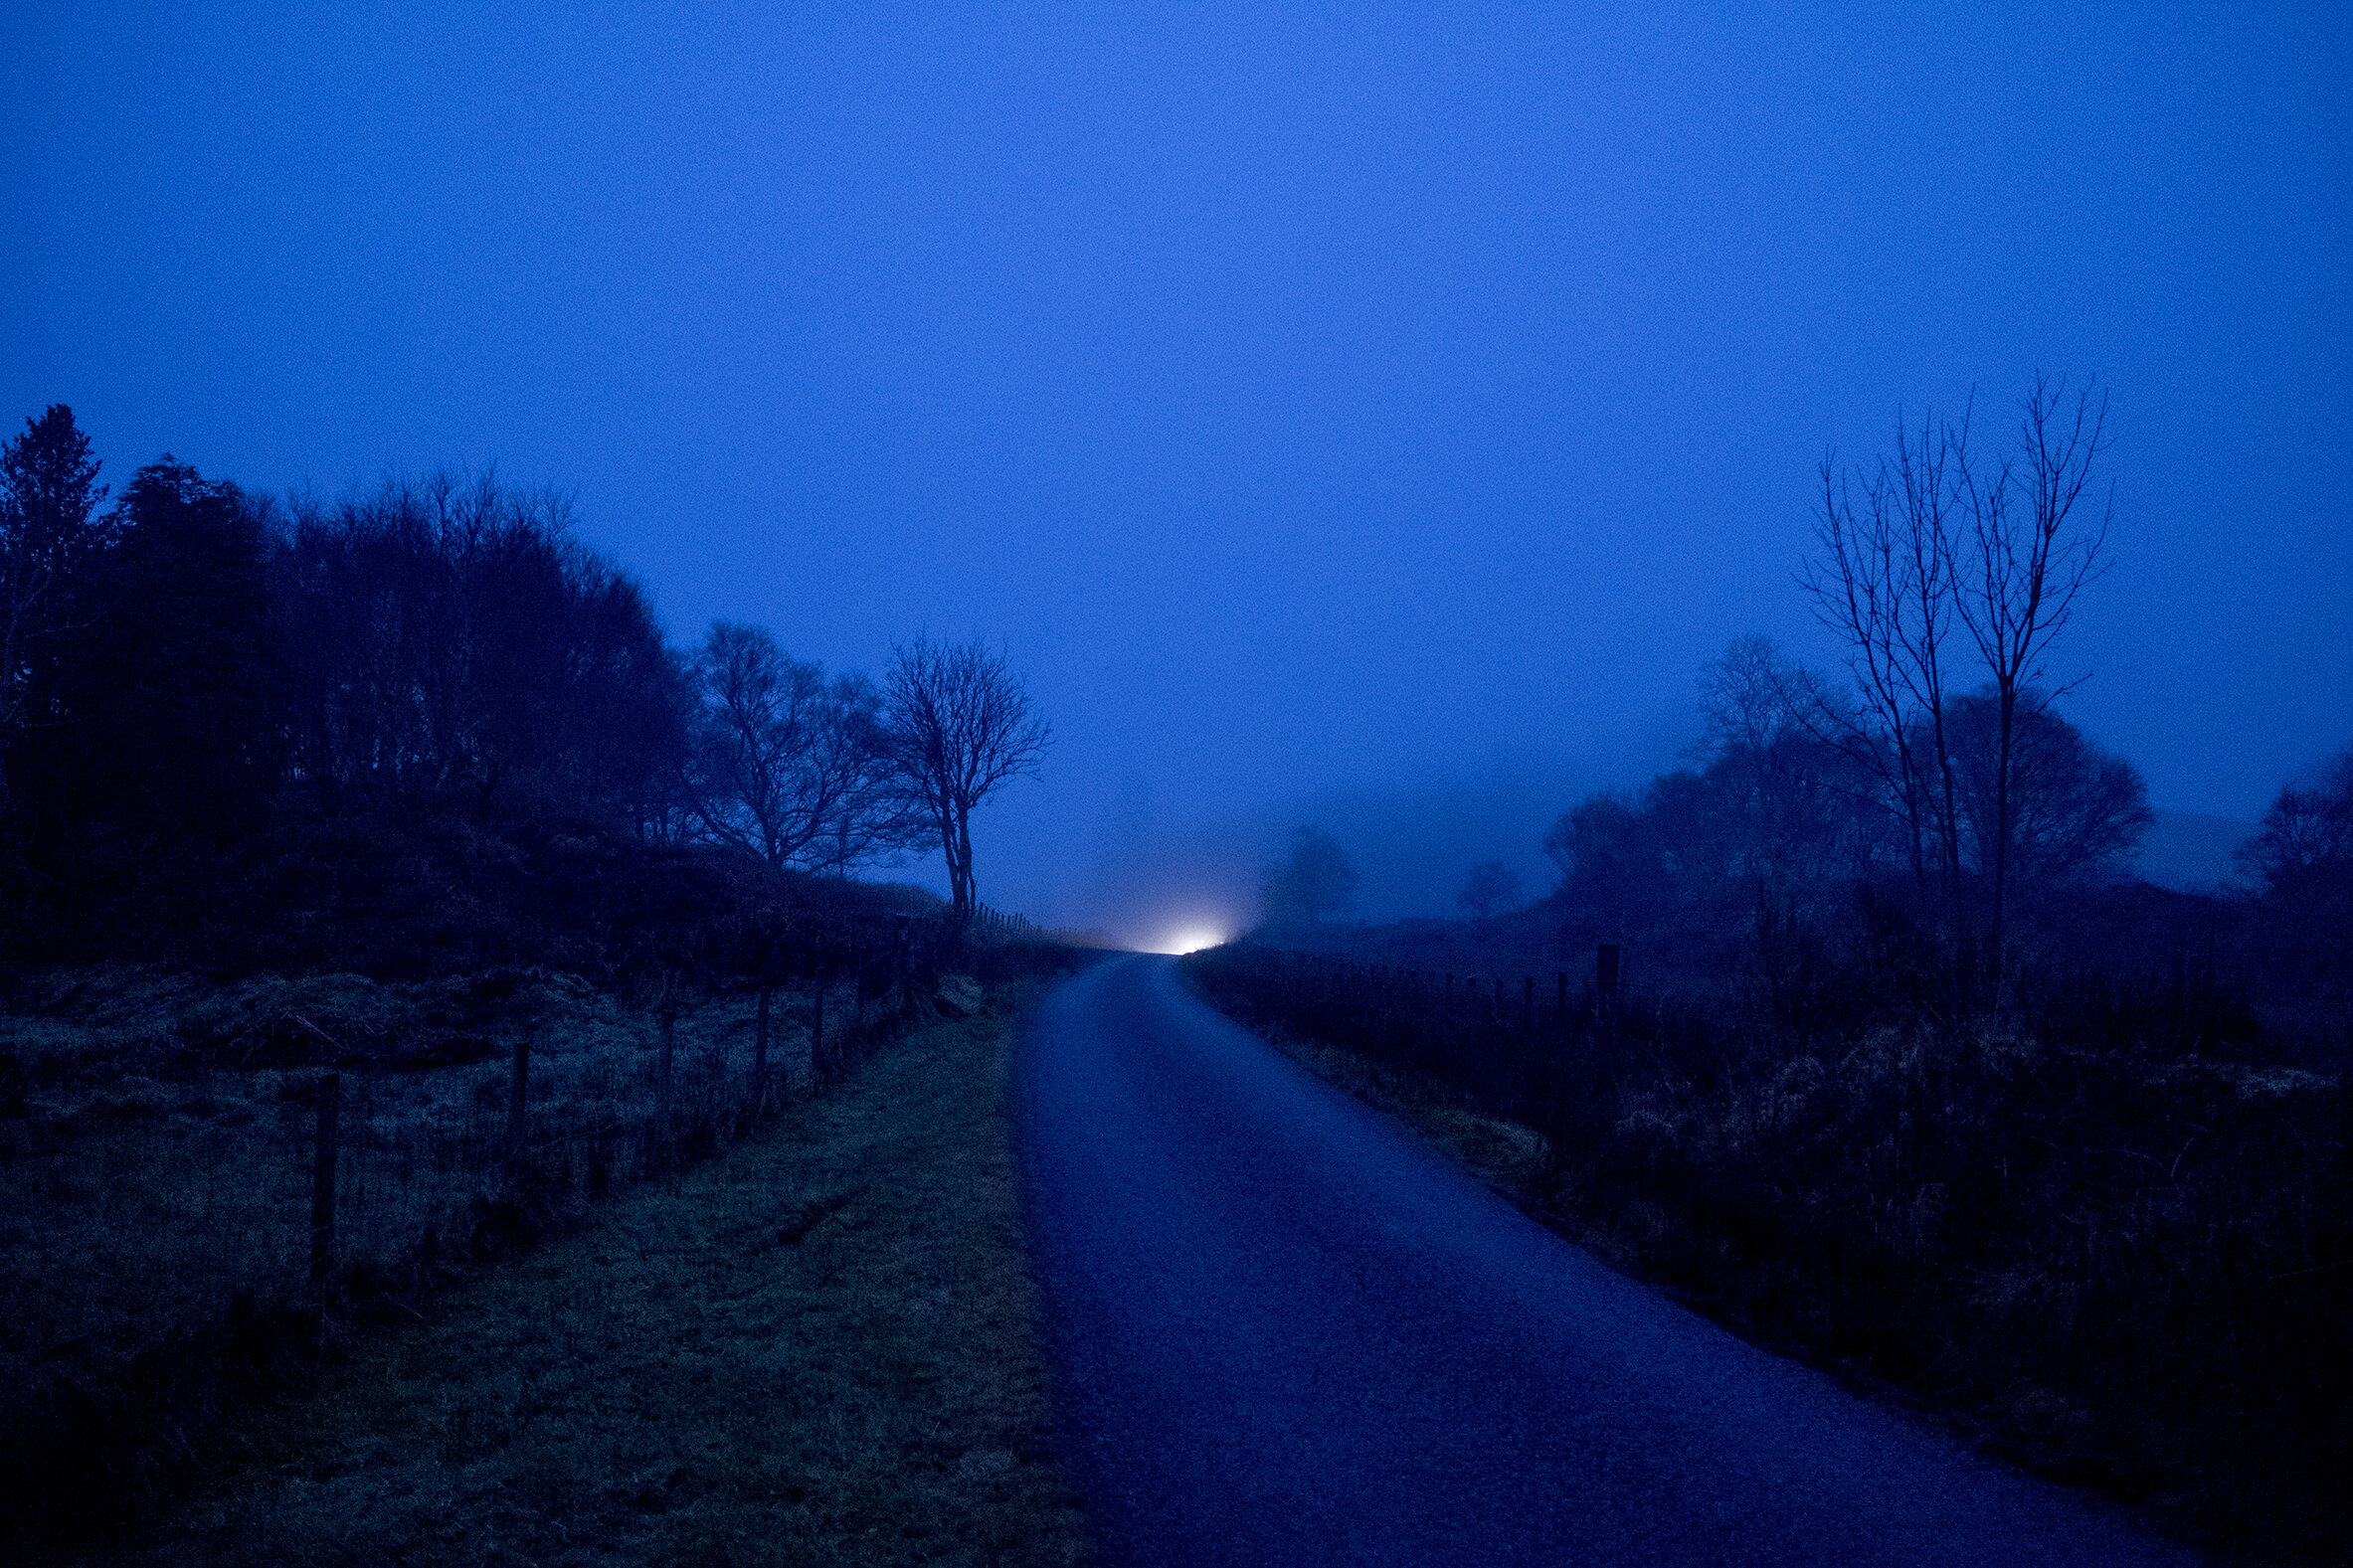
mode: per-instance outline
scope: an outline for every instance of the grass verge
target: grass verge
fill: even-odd
[[[1963,1269],[1947,1284],[1910,1278],[1910,1297],[1922,1337],[1943,1334],[1982,1363],[1999,1363],[2002,1329],[2021,1343],[2008,1382],[1960,1376],[1944,1361],[1887,1356],[1892,1335],[1864,1333],[1874,1322],[1837,1289],[1852,1285],[1870,1258],[1827,1258],[1805,1247],[1794,1228],[1742,1235],[1710,1200],[1715,1188],[1678,1181],[1674,1161],[1626,1168],[1596,1160],[1592,1149],[1561,1149],[1522,1122],[1478,1109],[1462,1087],[1265,1015],[1198,972],[1187,975],[1205,1002],[1234,1014],[1298,1064],[1394,1118],[1532,1218],[1748,1340],[1831,1373],[1856,1393],[1895,1407],[2001,1461],[2146,1508],[2164,1529],[2228,1563],[2341,1563],[2341,1491],[2295,1482],[2332,1471],[2330,1422],[2276,1421],[2265,1445],[2243,1457],[2216,1443],[2205,1471],[2174,1461],[2169,1489],[2119,1462],[2137,1457],[2128,1418],[2094,1419],[2089,1396],[2063,1394],[2036,1375],[2036,1324],[2015,1313],[1987,1330],[1968,1313],[1987,1307]],[[2194,1321],[2183,1321],[2184,1359],[2213,1359],[2244,1344],[2209,1340]],[[2080,1328],[2123,1339],[2118,1311],[2087,1311]],[[1628,1123],[1597,1137],[1605,1157],[1628,1141]],[[2262,1321],[2249,1321],[2242,1337],[2262,1348]],[[2194,1394],[2177,1398],[2177,1415],[2199,1415]],[[2310,1434],[2309,1450],[2282,1461],[2298,1434]],[[2326,1388],[2329,1366],[2314,1363],[2314,1387]],[[2243,1413],[2213,1408],[2213,1421],[2244,1420]],[[1838,1334],[1840,1308],[1853,1320]]]
[[[15,1064],[17,1095],[0,1100],[0,1558],[32,1539],[75,1540],[172,1502],[218,1451],[224,1419],[237,1407],[305,1386],[320,1356],[371,1322],[410,1319],[444,1286],[537,1236],[574,1228],[608,1192],[717,1151],[748,1130],[755,1001],[742,990],[680,996],[666,1065],[655,1011],[559,970],[505,970],[418,983],[382,983],[360,975],[259,976],[221,987],[190,974],[117,964],[16,979],[0,1022],[0,1070]],[[861,1028],[854,1004],[837,1010],[821,1075],[810,1052],[809,993],[776,992],[767,1083],[771,1101],[805,1093],[899,1025],[889,1016]],[[318,1068],[340,1069],[334,1235],[325,1278],[309,1279]],[[523,1168],[508,1163],[513,1049],[533,1040]]]
[[[793,1106],[763,1135],[704,1166],[619,1198],[591,1225],[437,1298],[423,1323],[357,1348],[304,1400],[252,1414],[232,1426],[233,1465],[155,1532],[93,1552],[93,1562],[560,1564],[937,1563],[1073,1564],[1089,1553],[1083,1522],[1052,1456],[1051,1413],[1020,1243],[1004,1091],[1013,1020],[1001,1002],[976,1018],[925,1026],[883,1050],[833,1096]]]

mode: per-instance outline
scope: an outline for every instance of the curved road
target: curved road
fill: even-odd
[[[1015,1084],[1026,1207],[1077,1482],[1113,1562],[1138,1564],[1513,1563],[1734,1565],[2146,1564],[2188,1561],[2109,1509],[1987,1465],[1666,1302],[1538,1227],[1369,1110],[1319,1082],[1188,995],[1170,960],[1139,957],[1104,963],[1051,992],[1027,1034]]]

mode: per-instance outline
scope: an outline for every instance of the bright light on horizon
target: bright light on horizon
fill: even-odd
[[[1223,932],[1195,927],[1182,929],[1167,938],[1161,951],[1174,955],[1181,955],[1220,945],[1226,940]]]

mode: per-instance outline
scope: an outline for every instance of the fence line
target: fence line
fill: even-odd
[[[1626,982],[1615,947],[1598,949],[1591,979],[1554,969],[1545,988],[1535,975],[1421,970],[1297,951],[1225,946],[1188,958],[1213,991],[1256,1018],[1314,1038],[1347,1043],[1377,1063],[1441,1084],[1483,1113],[1518,1122],[1541,1133],[1554,1148],[1580,1132],[1611,1097],[1630,1053],[1648,1058],[1689,1045],[1697,1020],[1667,1017],[1656,988]]]
[[[955,968],[987,984],[1050,961],[1052,935],[1023,917],[985,908],[978,943],[943,918],[885,915],[806,952],[778,946],[731,957],[714,992],[686,986],[694,957],[618,994],[564,973],[529,971],[486,997],[452,990],[449,1017],[418,1011],[411,1036],[385,1030],[356,1009],[346,1023],[306,1002],[218,1039],[165,1032],[69,1038],[35,1021],[19,1036],[43,1042],[24,1076],[38,1087],[30,1114],[0,1121],[0,1305],[11,1331],[0,1338],[0,1373],[13,1353],[45,1365],[63,1355],[97,1376],[154,1346],[255,1311],[303,1310],[424,1291],[456,1260],[490,1254],[571,1217],[614,1188],[707,1158],[748,1133],[774,1105],[837,1083],[872,1044],[907,1020],[966,1004],[934,993],[934,976]]]

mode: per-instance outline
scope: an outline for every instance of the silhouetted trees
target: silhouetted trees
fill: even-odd
[[[980,643],[901,647],[888,687],[791,658],[767,628],[721,621],[693,650],[670,647],[639,585],[575,536],[566,498],[477,476],[395,480],[330,501],[254,494],[166,455],[138,470],[110,509],[90,442],[61,404],[0,444],[0,968],[123,958],[221,972],[313,968],[407,977],[542,962],[612,983],[647,967],[772,986],[785,977],[906,964],[935,943],[889,916],[932,911],[929,894],[843,885],[848,872],[934,842],[947,852],[959,925],[975,910],[971,814],[1009,779],[1036,770],[1048,733],[1004,659]]]
[[[2275,966],[2284,968],[2295,983],[2311,987],[2341,1009],[2353,996],[2353,748],[2331,758],[2309,784],[2284,787],[2264,813],[2260,832],[2239,850],[2240,865],[2258,884]]]
[[[884,687],[884,733],[893,770],[910,807],[943,849],[951,881],[953,918],[961,929],[976,907],[970,818],[972,811],[1012,778],[1035,774],[1049,740],[1048,726],[1033,711],[1022,684],[1001,655],[978,639],[958,645],[919,638],[898,648]]]
[[[1490,919],[1498,912],[1515,906],[1521,901],[1521,881],[1518,874],[1503,862],[1492,860],[1478,863],[1471,867],[1457,896],[1456,904],[1481,922]]]
[[[1885,867],[1907,866],[1919,877],[1917,821],[1887,788],[1888,775],[1849,743],[1860,728],[1847,699],[1818,674],[1788,659],[1769,638],[1753,634],[1737,638],[1701,672],[1700,684],[1706,733],[1691,753],[1711,783],[1731,843],[1726,874],[1775,898],[1788,898],[1823,882],[1875,874]]]
[[[487,476],[467,485],[441,476],[420,484],[388,484],[373,495],[294,515],[273,556],[278,620],[290,674],[285,715],[295,780],[331,815],[353,801],[466,795],[483,805],[515,797],[651,821],[685,759],[692,693],[638,587],[616,566],[576,543],[561,499],[503,489]]]
[[[2088,386],[2069,401],[2065,382],[2040,377],[2023,401],[2015,449],[1989,469],[1970,453],[1968,418],[1957,426],[1924,418],[1916,435],[1900,423],[1895,454],[1862,478],[1826,459],[1820,471],[1818,554],[1802,577],[1821,619],[1845,640],[1858,703],[1824,700],[1807,710],[1805,723],[1879,781],[1887,808],[1903,823],[1914,881],[1924,890],[1934,878],[1949,919],[1959,919],[1964,891],[1983,886],[1988,953],[1999,972],[2014,848],[2022,823],[2022,729],[2062,690],[2050,684],[2045,658],[2082,591],[2100,573],[2108,516],[2079,516],[2104,438],[2105,399]],[[1990,748],[1980,745],[1980,779],[1966,806],[1950,729],[1961,650],[1973,651],[1988,680],[1993,724]],[[1975,844],[1963,851],[1964,813]],[[1972,854],[1983,876],[1966,878]]]
[[[281,671],[271,629],[263,512],[231,482],[209,480],[167,455],[137,471],[106,526],[105,537],[61,563],[60,586],[70,621],[34,674],[33,720],[20,731],[10,767],[32,831],[51,850],[119,869],[137,866],[161,843],[179,836],[236,834],[263,821],[276,784],[280,752],[276,707]]]
[[[2353,749],[2332,757],[2309,787],[2285,786],[2265,811],[2261,831],[2241,849],[2240,859],[2268,895],[2298,901],[2339,896],[2353,875]]]
[[[775,867],[844,872],[874,857],[917,844],[927,823],[917,817],[895,774],[878,691],[862,676],[846,675],[827,681],[820,666],[791,659],[763,628],[724,622],[714,624],[694,668],[701,701],[695,732],[693,808],[701,831],[715,840],[745,848]]]
[[[637,583],[575,537],[565,499],[479,477],[396,481],[329,503],[255,496],[166,456],[139,470],[110,511],[90,444],[65,406],[52,406],[0,448],[0,817],[13,918],[39,925],[70,899],[99,931],[160,851],[180,852],[174,877],[276,828],[357,820],[356,844],[383,818],[580,825],[671,846],[716,845],[746,852],[777,872],[844,872],[932,841],[945,850],[960,918],[974,909],[970,814],[1009,778],[1036,770],[1048,733],[1004,659],[979,643],[902,647],[887,687],[790,658],[766,628],[722,622],[690,653],[669,648]],[[312,874],[285,861],[290,897]]]
[[[2024,823],[2017,794],[2022,767],[2052,767],[2049,757],[2029,761],[2020,753],[2021,727],[2048,709],[2046,650],[2068,623],[2081,591],[2097,575],[2113,503],[2103,508],[2097,522],[2080,523],[2075,515],[2104,444],[2106,398],[2087,385],[2067,408],[2066,383],[2039,377],[2023,404],[2017,454],[1987,481],[1960,466],[1971,522],[1965,570],[1957,586],[1956,605],[1991,678],[1995,726],[1989,821],[1980,841],[1990,850],[1992,899],[1990,945],[1998,967],[2002,948],[2004,908],[2012,851]]]
[[[1928,886],[1920,888],[1917,824],[1889,793],[1887,776],[1858,756],[1824,714],[1841,700],[1820,677],[1785,659],[1766,638],[1745,636],[1706,670],[1701,683],[1709,727],[1690,768],[1660,776],[1637,794],[1595,793],[1557,819],[1542,845],[1561,872],[1560,913],[1585,938],[1667,941],[1687,953],[1726,956],[1764,911],[1823,919],[1850,905],[1855,887],[1896,878],[1943,907],[1945,885],[1964,891],[1991,882],[1999,832],[2001,743],[1995,690],[1945,697],[1940,739],[1917,713],[1906,743],[1916,757],[1942,756],[1953,781],[1950,866],[1941,828],[1931,822]],[[2130,764],[2101,750],[2031,692],[2017,705],[2009,751],[2010,881],[2013,893],[2108,883],[2127,866],[2151,820],[2143,783]]]
[[[46,691],[58,663],[60,634],[75,622],[74,597],[79,570],[102,550],[110,534],[110,520],[96,515],[108,489],[96,481],[100,466],[67,405],[50,405],[38,419],[27,418],[25,431],[0,447],[0,819],[7,815],[12,799],[6,765],[19,733],[56,694]]]
[[[1838,468],[1833,456],[1822,463],[1817,538],[1821,555],[1807,563],[1801,578],[1822,621],[1845,641],[1857,703],[1823,700],[1805,716],[1823,738],[1879,782],[1885,806],[1901,824],[1913,879],[1924,891],[1934,878],[1950,906],[1959,857],[1957,794],[1944,728],[1958,569],[1953,542],[1967,482],[1966,422],[1958,428],[1925,418],[1916,438],[1899,422],[1895,457],[1882,456],[1867,478]]]
[[[1357,873],[1341,845],[1329,834],[1307,825],[1294,829],[1286,858],[1265,868],[1261,878],[1261,894],[1264,917],[1269,925],[1314,924],[1353,905],[1358,885]]]
[[[2001,694],[1992,685],[1952,702],[1949,723],[1959,779],[1966,868],[1981,878],[2033,887],[2108,880],[2128,864],[2152,820],[2143,780],[2131,764],[2097,747],[2030,690],[2013,696],[2006,733]]]

